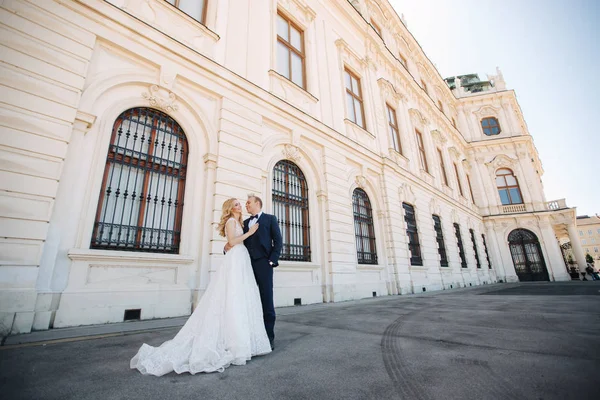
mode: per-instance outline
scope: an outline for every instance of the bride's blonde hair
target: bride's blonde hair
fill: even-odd
[[[220,221],[217,227],[217,230],[221,236],[225,237],[226,235],[225,230],[225,226],[227,222],[230,218],[236,218],[233,214],[232,210],[236,201],[239,201],[235,198],[230,198],[225,201],[222,206],[222,213]],[[243,223],[241,213],[237,219],[241,226]]]

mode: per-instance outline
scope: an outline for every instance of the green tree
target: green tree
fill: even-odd
[[[594,260],[592,256],[588,253],[587,252],[585,259],[586,257],[586,262],[589,263],[594,264]]]

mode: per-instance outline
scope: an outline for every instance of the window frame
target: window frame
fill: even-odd
[[[502,131],[499,122],[498,118],[497,118],[493,116],[492,116],[481,118],[480,125],[485,136],[492,136],[499,135]],[[494,128],[495,128],[499,129],[498,130],[497,134],[492,132]],[[484,121],[488,121],[488,126],[484,126]],[[489,133],[486,132],[486,130],[489,130]],[[495,122],[492,125],[491,122]]]
[[[446,170],[442,152],[441,148],[437,148],[438,156],[439,156],[441,172],[443,180],[443,184],[446,186],[449,186],[449,183]]]
[[[373,212],[370,199],[367,193],[362,188],[355,188],[352,195],[353,199],[353,216],[355,235],[355,239],[357,259],[358,264],[377,265],[378,261],[376,243],[375,227],[373,220]],[[363,243],[362,239],[367,239],[370,247],[372,251],[368,252],[364,251]],[[360,196],[364,202],[365,213],[361,213],[360,204],[355,201],[359,199]],[[366,224],[367,232],[364,232],[363,228]],[[372,258],[366,257],[368,254]]]
[[[419,155],[420,166],[422,167],[425,172],[429,173],[426,152],[422,134],[418,129],[415,129],[415,132],[417,140],[417,148]]]
[[[149,107],[134,107],[124,111],[115,119],[105,162],[100,194],[99,193],[90,245],[90,249],[98,249],[116,251],[127,251],[148,253],[179,254],[181,247],[181,231],[189,152],[189,145],[184,131],[177,121],[169,115],[159,110]],[[136,225],[128,225],[128,229],[136,229],[134,242],[111,245],[112,239],[108,240],[108,244],[103,244],[102,236],[97,238],[100,225],[106,223],[102,216],[106,211],[104,201],[108,191],[113,192],[118,195],[121,190],[122,171],[116,187],[107,186],[110,172],[115,170],[113,166],[118,164],[123,168],[129,166],[128,177],[125,184],[123,212],[126,208],[127,194],[129,181],[133,168],[138,169],[134,172],[143,174],[140,192],[136,195],[135,188],[130,201],[135,202],[135,197],[147,200],[140,203],[137,212]],[[168,175],[169,171],[173,176],[177,174],[177,193],[173,203],[175,207],[173,215],[173,225],[170,249],[160,249],[160,239],[155,246],[151,242],[147,245],[142,241],[146,228],[151,230],[158,229],[160,238],[162,221],[156,229],[152,221],[152,227],[147,226],[147,216],[146,211],[151,200],[146,198],[151,195],[153,185],[158,189],[161,175]],[[147,150],[143,150],[143,139],[140,139],[140,151],[135,151],[135,143],[140,125],[142,130],[141,138],[146,136],[145,128],[149,126],[136,120],[133,149],[119,146],[120,140],[116,138],[121,135],[124,121],[130,121],[129,128],[133,125],[130,118],[142,116],[152,116],[150,131],[146,142]],[[161,151],[161,156],[156,156],[154,152],[158,145],[158,131],[163,132],[163,141],[168,131],[162,130],[157,126],[161,123],[170,123],[171,129],[176,128],[169,136],[175,137],[174,155],[178,144],[182,143],[178,149],[182,155],[179,162],[163,158],[164,142]],[[153,219],[156,215],[156,206],[159,192],[155,192]],[[123,222],[123,215],[120,224],[112,224],[119,226],[119,238]],[[161,208],[161,219],[164,205],[164,190]],[[130,208],[131,214],[135,204],[131,204]],[[166,237],[165,242],[162,246],[167,247]]]
[[[400,137],[400,133],[398,125],[397,114],[396,110],[386,102],[386,109],[388,116],[388,129],[389,133],[392,137],[393,146],[394,150],[403,155],[402,145]],[[391,121],[391,117],[393,117],[393,121]]]
[[[464,194],[460,177],[458,168],[457,163],[453,163],[455,171],[457,182],[457,184],[459,191],[460,196],[464,197]]]
[[[441,219],[438,215],[432,214],[432,218],[434,222],[434,230],[436,233],[436,239],[438,246],[438,252],[440,256],[440,267],[448,267],[449,265],[447,254],[445,247],[445,243],[443,235],[443,231],[441,223]]]
[[[468,268],[468,264],[466,259],[466,255],[464,249],[464,245],[462,241],[462,235],[460,231],[460,226],[457,222],[453,224],[455,230],[455,234],[457,242],[457,246],[459,251],[459,256],[461,263],[461,268]]]
[[[474,196],[471,183],[469,174],[466,174],[467,181],[470,194],[472,203],[475,204],[476,204],[474,200]]]
[[[481,269],[482,266],[480,261],[478,251],[474,229],[469,229],[473,247],[475,259],[476,261],[476,267],[477,269]]]
[[[485,252],[486,258],[488,265],[488,269],[492,269],[492,264],[490,260],[487,244],[486,239],[484,234],[483,233],[481,234]]]
[[[497,192],[500,198],[500,203],[504,206],[509,205],[520,204],[524,204],[524,200],[523,197],[518,180],[518,179],[512,170],[508,168],[501,168],[496,171],[494,182],[496,182]],[[504,170],[510,171],[510,175],[510,176],[514,177],[516,184],[514,185],[509,185],[505,177],[509,175],[509,174],[503,174],[499,175],[499,171]],[[513,202],[511,194],[509,189],[513,189],[516,188],[521,201],[519,202]],[[504,190],[505,189],[508,196],[510,202],[507,204],[502,203],[502,197],[500,194],[500,190]],[[502,177],[506,186],[498,186],[497,178]]]
[[[410,254],[410,266],[423,266],[423,262],[416,218],[416,212],[414,207],[407,203],[401,203],[404,210],[404,218],[406,225],[406,232],[408,239],[408,247]]]
[[[181,9],[180,6],[181,1],[186,1],[184,0],[173,0],[173,4],[169,0],[165,0],[165,2],[176,8],[196,21],[205,26],[206,26],[206,19],[207,15],[208,3],[211,0],[204,0],[204,3],[201,17],[202,18],[198,19]]]
[[[278,73],[300,88],[306,91],[307,89],[306,62],[306,49],[304,31],[300,26],[293,21],[284,13],[277,9],[276,20],[276,48],[275,52],[276,56],[276,68]],[[291,42],[291,31],[292,27],[300,33],[301,50],[299,50],[279,35],[278,28],[277,18],[280,17],[287,23],[288,36]],[[289,77],[287,77],[278,71],[278,65],[279,61],[277,49],[279,42],[287,48],[288,62],[288,71]],[[293,81],[293,73],[292,52],[301,58],[302,65],[302,86]]]
[[[358,126],[366,130],[366,123],[364,107],[364,102],[362,93],[362,89],[361,78],[346,66],[344,66],[344,74],[348,74],[350,78],[350,84],[351,88],[346,87],[346,76],[344,76],[344,86],[346,94],[344,101],[347,105],[347,96],[351,96],[353,100],[352,102],[354,119],[349,118],[348,114],[350,110],[347,110],[347,114],[346,118]],[[356,115],[355,104],[354,100],[358,101],[360,105],[362,121],[362,125],[358,124],[356,120]],[[353,81],[352,77],[357,83],[358,88],[358,93],[354,93]]]

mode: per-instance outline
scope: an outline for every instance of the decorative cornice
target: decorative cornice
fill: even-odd
[[[513,166],[519,161],[516,159],[514,159],[504,154],[500,154],[500,155],[495,156],[491,161],[486,163],[486,165],[489,169],[494,171],[502,167],[513,168]]]
[[[453,146],[448,149],[448,150],[451,156],[454,160],[458,161],[461,156],[461,154],[459,150],[455,147]]]
[[[300,0],[279,0],[278,3],[280,5],[293,16],[298,17],[299,15],[303,18],[302,22],[306,25],[313,21],[316,16],[316,12],[304,2]]]
[[[423,115],[420,111],[414,108],[410,108],[412,109],[409,109],[409,114],[413,125],[418,126],[424,127],[428,125],[430,123],[429,122]]]
[[[377,82],[381,90],[385,97],[389,99],[393,99],[397,103],[404,101],[408,101],[405,95],[397,91],[393,84],[387,80],[383,78],[379,78]]]
[[[438,130],[437,129],[431,131],[431,135],[435,142],[437,142],[441,144],[445,144],[447,142],[447,138]]]
[[[410,185],[406,183],[402,183],[399,187],[399,191],[400,201],[406,201],[406,202],[414,205],[416,201],[416,197],[414,194]]]

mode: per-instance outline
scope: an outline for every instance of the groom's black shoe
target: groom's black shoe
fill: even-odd
[[[274,350],[275,349],[274,340],[275,339],[270,339],[270,344],[271,350]]]

